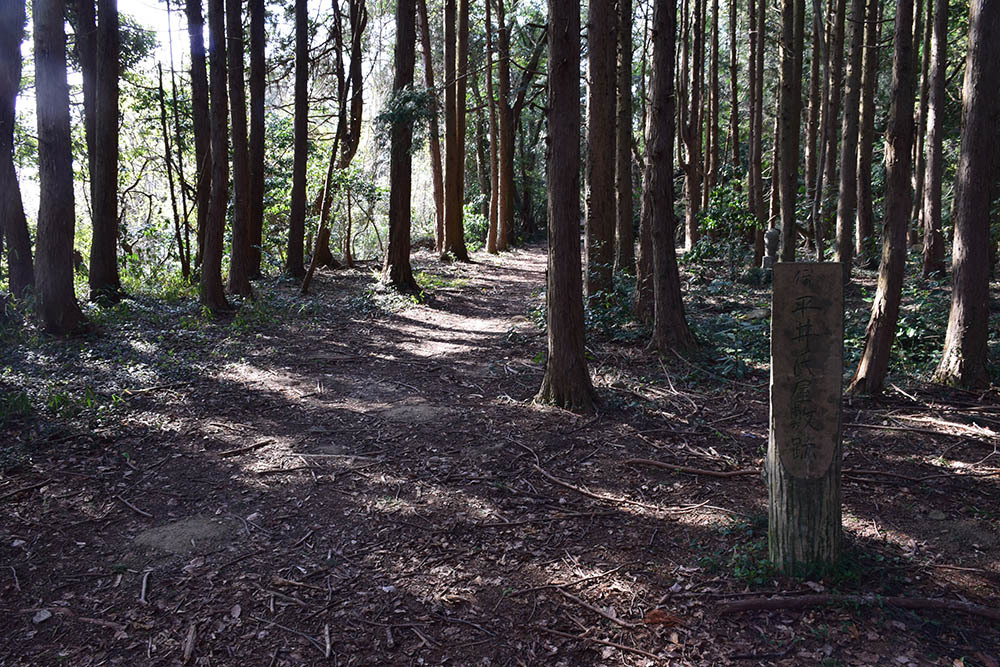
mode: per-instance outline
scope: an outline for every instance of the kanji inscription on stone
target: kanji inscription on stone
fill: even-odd
[[[771,385],[770,389],[771,433],[782,465],[792,477],[812,479],[822,477],[828,470],[839,447],[841,432],[841,391],[843,368],[843,268],[841,263],[776,263],[773,268],[773,285],[771,335]]]

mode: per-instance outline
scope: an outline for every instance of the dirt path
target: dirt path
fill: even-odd
[[[592,368],[602,387],[602,412],[588,418],[530,404],[541,379],[544,337],[527,315],[544,283],[545,253],[534,247],[467,265],[442,266],[427,255],[418,256],[432,294],[424,306],[366,292],[371,277],[364,269],[321,275],[307,302],[280,286],[272,295],[280,307],[258,306],[232,323],[208,329],[147,322],[137,329],[107,327],[114,344],[87,357],[95,368],[111,364],[105,382],[119,381],[133,357],[146,390],[120,393],[102,427],[43,434],[50,443],[0,489],[7,505],[0,548],[0,629],[9,640],[0,652],[3,664],[366,664],[540,665],[766,662],[872,664],[885,656],[923,665],[997,647],[997,627],[971,634],[966,618],[940,627],[877,611],[777,612],[758,619],[717,617],[713,601],[754,588],[773,593],[787,587],[760,565],[762,489],[758,478],[711,479],[622,466],[630,456],[672,459],[692,466],[734,469],[759,465],[766,415],[764,389],[749,386],[674,387],[673,382],[633,389],[664,367],[637,347],[603,348]],[[997,566],[985,554],[962,573],[964,591],[996,596]],[[867,516],[868,490],[848,484],[848,511]],[[55,344],[44,353],[79,365],[79,355]],[[965,528],[981,542],[992,534],[973,520]],[[881,591],[884,580],[861,583]],[[898,576],[924,576],[917,567]]]

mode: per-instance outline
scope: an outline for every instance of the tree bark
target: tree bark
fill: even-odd
[[[877,288],[867,329],[864,351],[849,388],[849,392],[875,394],[881,392],[888,369],[889,356],[897,325],[906,253],[907,230],[909,226],[911,188],[910,177],[912,162],[914,85],[913,80],[913,59],[911,35],[913,0],[898,0],[894,33],[894,53],[889,118],[885,148],[887,171],[882,253]]]
[[[389,207],[389,237],[382,273],[382,281],[401,292],[414,294],[419,293],[419,288],[413,277],[410,264],[411,190],[411,171],[412,119],[396,119],[390,129],[390,184]],[[416,30],[415,26],[416,8],[414,0],[398,0],[396,4],[396,42],[394,60],[393,94],[399,94],[412,84],[414,71]]]
[[[211,76],[210,83],[211,91],[212,188],[205,234],[205,243],[200,284],[200,302],[211,311],[222,311],[230,308],[224,292],[221,274],[221,265],[229,190],[229,177],[228,152],[229,144],[224,1],[220,0],[209,0],[209,29]]]
[[[425,86],[431,97],[432,112],[429,121],[429,135],[428,139],[432,180],[432,192],[435,208],[436,251],[440,254],[444,248],[444,187],[442,171],[442,161],[438,115],[439,101],[435,84],[427,7],[426,0],[417,0],[417,13],[423,60]]]
[[[633,102],[632,97],[632,23],[633,9],[631,0],[618,0],[617,25],[617,87],[615,133],[615,224],[616,232],[614,272],[633,274],[635,270],[634,196],[633,190],[632,131]]]
[[[703,207],[707,207],[712,189],[717,184],[720,159],[719,137],[720,113],[719,56],[719,0],[712,0],[711,47],[711,54],[709,70],[709,121],[707,133],[709,137],[709,151],[708,168],[706,172],[706,180],[703,195]]]
[[[946,104],[945,89],[945,76],[947,64],[947,37],[948,5],[947,0],[935,0],[929,76],[927,122],[927,135],[925,143],[925,179],[922,204],[924,230],[922,268],[923,276],[943,275],[945,271],[944,257],[945,251],[942,227],[942,179],[944,162],[943,157],[943,119]]]
[[[249,281],[251,270],[251,233],[249,216],[250,196],[250,162],[244,68],[244,41],[242,15],[242,0],[226,0],[226,20],[228,71],[232,136],[234,197],[231,252],[229,276],[229,289],[231,293],[249,297],[253,293]]]
[[[507,22],[504,4],[505,0],[497,0],[497,61],[498,97],[497,104],[500,139],[498,160],[499,170],[498,197],[498,237],[497,246],[500,251],[506,250],[514,241],[514,119],[511,107],[510,42],[510,27]]]
[[[814,235],[818,259],[825,255],[827,233],[831,220],[836,214],[835,188],[839,188],[839,180],[837,175],[838,133],[841,105],[844,57],[844,45],[846,0],[835,0],[834,21],[828,43],[829,77],[827,103],[824,108],[823,126],[824,136],[824,147],[823,151],[824,163],[817,185],[822,194],[815,222]]]
[[[295,0],[295,90],[293,179],[291,195],[290,212],[286,262],[286,271],[291,277],[300,278],[305,275],[304,258],[304,243],[306,204],[306,177],[308,142],[308,90],[309,44],[308,9],[306,0]]]
[[[652,47],[652,61],[649,106],[646,129],[647,154],[644,175],[641,218],[646,219],[652,235],[653,259],[654,314],[650,348],[660,351],[674,350],[686,351],[694,347],[695,343],[685,318],[674,240],[676,221],[674,212],[673,159],[675,101],[674,92],[674,60],[676,21],[676,3],[672,0],[657,0],[654,5],[651,35]]]
[[[987,371],[989,304],[989,217],[997,154],[997,124],[1000,107],[996,93],[1000,84],[1000,43],[996,40],[1000,30],[1000,4],[990,0],[973,0],[970,9],[968,51],[963,88],[962,135],[955,194],[955,228],[952,265],[952,299],[945,342],[941,360],[935,373],[936,382],[972,389],[988,387],[991,382]]]
[[[35,278],[38,314],[44,331],[59,335],[74,333],[87,323],[75,298],[73,276],[73,247],[75,220],[74,193],[68,83],[66,65],[66,38],[64,28],[66,4],[64,0],[35,0],[32,9],[34,36],[40,201],[37,223]]]
[[[192,101],[192,118],[195,140],[197,227],[196,233],[197,246],[194,264],[196,268],[201,266],[212,184],[212,166],[210,124],[209,95],[204,38],[204,24],[201,0],[187,0],[185,5],[190,45]]]
[[[93,232],[89,268],[90,299],[114,302],[121,298],[117,250],[119,221],[118,214],[118,140],[119,62],[120,42],[117,0],[97,0],[98,10],[95,107],[94,114],[94,151],[91,178]]]
[[[250,20],[250,72],[249,81],[250,103],[249,138],[249,193],[248,218],[250,249],[249,277],[255,279],[261,277],[264,194],[265,188],[265,99],[266,89],[265,28],[266,13],[264,0],[249,0],[248,9]]]
[[[924,24],[923,43],[921,63],[919,102],[915,126],[914,167],[914,180],[913,200],[911,218],[910,245],[916,245],[920,243],[920,230],[922,223],[922,206],[926,164],[924,146],[927,125],[929,86],[929,72],[931,39],[934,16],[934,0],[926,0],[926,16]],[[917,52],[915,47],[914,52],[914,58]],[[915,34],[914,40],[919,36]]]
[[[736,174],[741,174],[739,119],[738,63],[737,31],[738,15],[737,10],[738,0],[730,0],[729,27],[730,51],[730,71],[729,75],[730,85],[730,144],[732,152],[732,164]],[[740,180],[736,179],[735,184],[736,189],[740,188]]]
[[[494,57],[493,34],[493,26],[491,14],[492,0],[486,0],[485,5],[485,27],[487,67],[485,80],[489,125],[489,172],[490,178],[488,215],[487,252],[495,255],[498,251],[498,210],[499,202],[498,143],[499,139],[497,109],[493,83]]]
[[[849,283],[854,250],[853,235],[856,217],[857,193],[857,158],[859,127],[859,116],[854,110],[859,108],[861,90],[863,43],[865,24],[865,0],[851,0],[850,15],[850,45],[844,102],[845,111],[843,115],[836,234],[835,261],[843,263],[845,284]]]
[[[168,189],[178,255],[182,270],[182,276],[187,280],[190,274],[190,269],[185,251],[180,215],[178,211],[176,193],[174,181],[172,151],[170,141],[170,135],[168,131],[167,116],[163,80],[162,65],[157,62],[158,78],[158,98],[160,113],[160,124],[164,151],[163,155],[168,181]]]
[[[549,0],[548,155],[547,165],[548,217],[547,327],[548,351],[545,374],[536,400],[579,411],[591,411],[593,403],[593,391],[585,356],[582,286],[579,243],[580,202],[578,169],[565,167],[580,164],[580,83],[580,0]]]
[[[866,21],[861,104],[861,121],[858,152],[857,189],[858,194],[856,243],[855,250],[860,264],[866,268],[873,268],[874,255],[871,251],[871,240],[874,235],[874,210],[872,188],[872,165],[875,134],[874,125],[879,70],[882,3],[877,0],[869,0]]]
[[[805,133],[806,142],[805,147],[805,182],[807,198],[812,201],[815,195],[818,158],[817,152],[818,148],[820,109],[822,104],[821,91],[821,67],[824,50],[823,19],[820,0],[813,0],[812,47],[810,65],[810,80],[806,128]]]
[[[615,205],[615,71],[615,22],[614,0],[589,0],[587,33],[588,39],[587,150],[585,181],[586,214],[585,225],[585,244],[586,266],[585,295],[592,300],[599,292],[611,292],[614,255]]]
[[[464,134],[460,132],[459,107],[464,114],[465,100],[459,98],[459,36],[460,28],[456,0],[445,0],[444,32],[445,38],[444,54],[445,62],[445,170],[444,184],[445,238],[444,252],[461,261],[469,261],[464,241],[464,227],[462,204],[464,155],[463,154]]]
[[[755,235],[754,250],[754,266],[761,266],[764,250],[763,229],[766,225],[767,216],[764,208],[762,162],[763,140],[763,50],[765,26],[765,0],[749,0],[750,49],[748,67],[748,76],[750,85],[749,106],[750,120],[748,158],[748,192],[749,208],[756,218],[758,229]]]
[[[781,90],[779,115],[780,119],[780,164],[779,191],[781,203],[782,241],[780,254],[782,261],[791,262],[795,260],[796,226],[796,197],[798,186],[799,141],[801,118],[801,79],[804,19],[804,0],[782,0]]]
[[[9,284],[11,292],[15,299],[23,298],[27,289],[34,284],[31,242],[14,162],[14,134],[16,115],[16,101],[20,86],[22,65],[21,50],[26,16],[24,0],[16,0],[0,4],[0,233],[6,240]]]
[[[698,218],[701,208],[703,177],[702,152],[702,99],[701,95],[704,63],[704,0],[691,0],[694,4],[692,32],[693,33],[692,46],[690,87],[688,91],[689,110],[687,114],[687,123],[683,129],[682,136],[686,149],[686,160],[682,165],[685,172],[685,250],[691,250],[700,238]],[[684,71],[683,76],[687,76],[686,66]]]

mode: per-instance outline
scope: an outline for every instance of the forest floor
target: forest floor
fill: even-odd
[[[0,664],[9,665],[439,665],[804,665],[997,665],[1000,655],[1000,394],[955,392],[900,373],[882,399],[845,399],[843,504],[845,557],[838,569],[803,581],[779,577],[766,562],[766,489],[760,475],[767,434],[767,287],[738,286],[686,267],[685,278],[700,285],[688,313],[707,351],[689,360],[646,352],[641,328],[616,321],[613,308],[591,316],[588,352],[600,402],[596,414],[582,416],[532,403],[543,373],[545,335],[538,325],[545,271],[544,249],[530,246],[495,258],[477,254],[473,264],[442,264],[425,251],[414,256],[429,298],[422,305],[373,290],[372,267],[321,273],[306,299],[287,281],[259,285],[260,298],[229,319],[207,320],[190,298],[132,297],[112,309],[90,311],[96,332],[69,340],[50,339],[25,328],[0,349]],[[872,605],[858,599],[805,608],[733,611],[733,601],[821,594],[874,595]],[[965,601],[994,614],[994,619],[939,609],[903,609],[880,596]],[[860,314],[872,274],[849,292],[849,307]],[[637,458],[723,474],[715,476],[626,462]]]

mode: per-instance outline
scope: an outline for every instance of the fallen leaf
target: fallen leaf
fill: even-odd
[[[683,624],[682,619],[658,609],[651,609],[644,617],[643,622],[648,625],[660,625],[664,627],[672,627]]]
[[[35,614],[32,619],[33,623],[38,624],[43,622],[47,620],[52,617],[52,612],[46,609],[41,609]]]

